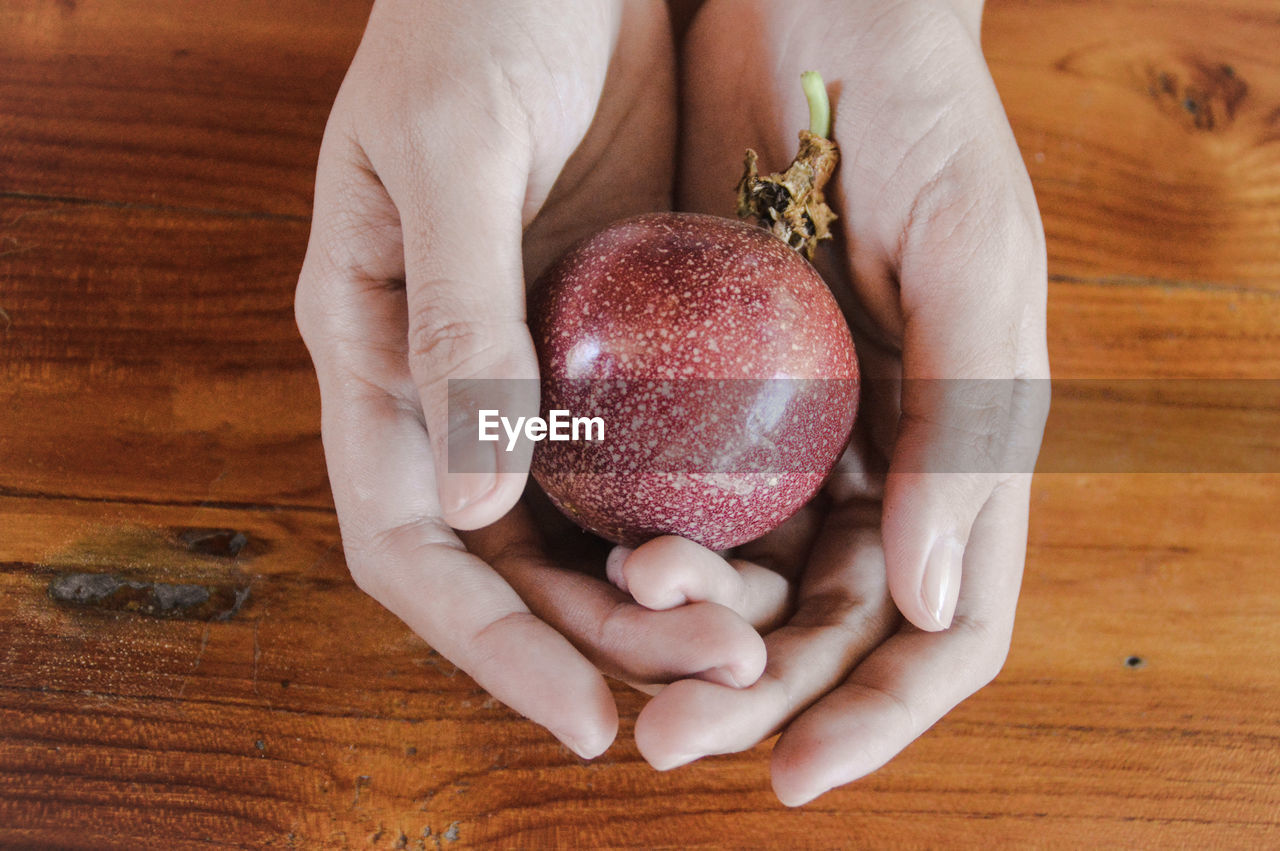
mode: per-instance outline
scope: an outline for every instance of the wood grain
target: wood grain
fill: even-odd
[[[368,2],[11,2],[0,7],[0,589],[0,845],[48,847],[777,847],[1079,847],[1274,847],[1280,834],[1280,526],[1280,473],[1223,475],[1203,471],[1276,449],[1274,393],[1234,407],[1215,402],[1216,379],[1280,380],[1280,12],[1267,0],[989,1],[983,41],[1042,205],[1051,254],[1050,345],[1055,375],[1128,390],[1058,397],[1041,467],[1035,483],[1028,565],[1013,648],[1003,674],[881,771],[799,810],[782,809],[768,790],[768,745],[657,775],[639,759],[630,732],[643,698],[618,686],[623,732],[606,756],[588,765],[486,695],[349,581],[325,477],[314,375],[291,318],[292,288],[306,243],[313,165],[328,107],[360,35]],[[1196,379],[1171,419],[1138,393],[1149,379]],[[1130,475],[1138,457],[1202,472]],[[1185,455],[1199,434],[1213,451]]]
[[[316,3],[294,0],[264,4],[248,0],[221,0],[182,7],[151,0],[115,0],[109,3],[15,0],[0,7],[0,134],[7,142],[0,150],[0,192],[76,198],[116,203],[227,209],[307,217],[320,131],[368,15],[369,0]]]
[[[0,516],[13,531],[0,545],[0,598],[23,628],[8,634],[0,708],[5,733],[0,753],[0,839],[94,837],[126,845],[158,830],[180,847],[212,835],[246,843],[392,847],[399,837],[439,839],[452,828],[463,843],[721,845],[727,836],[828,848],[844,836],[878,837],[888,843],[967,844],[979,838],[1054,844],[1099,831],[1121,843],[1263,841],[1274,829],[1280,797],[1280,736],[1268,707],[1280,658],[1280,584],[1270,563],[1280,536],[1268,519],[1280,504],[1280,477],[1182,476],[1180,489],[1152,488],[1150,476],[1048,476],[1038,481],[1029,570],[1014,649],[1002,676],[881,772],[802,811],[783,811],[768,794],[766,747],[655,776],[638,758],[625,723],[622,738],[606,756],[587,767],[544,734],[494,702],[347,581],[331,514],[0,498]],[[48,586],[59,574],[121,574],[140,581],[248,587],[245,604],[228,620],[204,621],[49,601]],[[190,551],[178,533],[190,529],[236,528],[247,540],[234,558]],[[633,718],[640,699],[619,688],[624,718]],[[56,807],[60,818],[49,824],[37,802]]]
[[[1197,282],[1276,291],[1280,286],[1280,55],[1276,51],[1276,7],[1270,0],[1232,0],[1222,3],[1174,2],[993,2],[984,20],[984,48],[1034,181],[1048,238],[1052,273],[1077,277],[1132,276],[1150,280]]]
[[[1066,379],[1272,379],[1280,376],[1280,298],[1271,293],[1227,287],[1154,283],[1125,279],[1100,279],[1054,280],[1050,286],[1048,320],[1049,351],[1054,377]]]
[[[13,492],[100,498],[289,505],[323,507],[331,505],[319,442],[319,403],[312,366],[294,325],[292,292],[307,238],[307,224],[253,216],[0,198],[0,224],[15,250],[0,259],[7,330],[0,334],[0,406],[22,414],[0,419],[0,486]]]

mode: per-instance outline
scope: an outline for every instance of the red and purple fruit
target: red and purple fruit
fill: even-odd
[[[826,284],[806,260],[766,230],[727,218],[663,212],[620,221],[575,246],[538,280],[531,295],[529,322],[539,354],[544,413],[556,409],[604,419],[605,441],[539,442],[531,472],[552,501],[577,524],[610,540],[632,546],[659,535],[677,534],[718,550],[733,547],[769,532],[815,495],[849,440],[858,401],[858,368],[849,328]]]

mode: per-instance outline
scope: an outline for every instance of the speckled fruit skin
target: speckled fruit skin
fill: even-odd
[[[757,538],[783,522],[815,494],[848,442],[858,401],[858,367],[850,331],[829,289],[809,263],[764,229],[721,217],[664,212],[622,220],[573,247],[537,280],[531,293],[529,323],[538,350],[542,382],[542,410],[564,409],[576,416],[602,416],[606,431],[605,442],[540,442],[535,449],[531,473],[556,506],[579,525],[607,539],[630,546],[663,534],[680,535],[720,551]]]

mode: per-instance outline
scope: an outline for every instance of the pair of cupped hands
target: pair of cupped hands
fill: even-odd
[[[709,0],[678,46],[661,0],[379,0],[332,111],[319,159],[312,233],[295,300],[298,323],[314,360],[322,397],[322,439],[347,558],[355,582],[488,691],[587,759],[605,751],[617,734],[618,715],[606,675],[653,694],[635,721],[637,748],[656,769],[746,749],[779,732],[772,756],[772,787],[784,804],[800,804],[876,769],[1001,670],[1010,641],[1027,537],[1030,470],[1003,462],[1011,450],[1035,457],[1048,406],[1043,397],[1016,392],[1014,379],[1047,378],[1045,245],[1032,190],[979,46],[981,3],[974,0]],[[811,68],[827,79],[842,162],[828,195],[841,218],[817,265],[851,320],[866,385],[855,438],[822,493],[777,531],[727,554],[671,536],[585,560],[553,550],[559,534],[522,496],[528,475],[499,449],[470,474],[448,473],[449,404],[449,379],[536,378],[538,362],[525,320],[526,284],[572,242],[625,215],[672,208],[731,216],[745,147],[755,147],[768,170],[785,168],[808,118],[798,76]]]

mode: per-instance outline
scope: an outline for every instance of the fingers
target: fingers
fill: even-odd
[[[654,539],[634,549],[616,545],[608,555],[605,571],[610,581],[644,607],[655,610],[668,610],[693,602],[711,602],[730,609],[763,634],[773,630],[789,616],[794,606],[794,581],[803,569],[826,516],[829,502],[821,492],[773,531],[734,550],[738,557],[728,558],[690,541],[672,535]]]
[[[924,633],[908,628],[889,639],[854,670],[850,677],[788,726],[774,748],[772,773],[775,792],[783,803],[794,806],[807,802],[829,789],[864,776],[884,764],[961,701],[993,679],[1002,667],[1009,645],[1022,565],[1028,507],[1029,475],[998,489],[974,527],[964,561],[973,582],[965,585],[955,626],[943,634]]]
[[[668,685],[641,711],[634,734],[641,753],[655,768],[665,770],[709,754],[734,752],[750,748],[779,729],[798,712],[837,683],[891,631],[898,621],[885,584],[884,564],[873,511],[867,517],[862,506],[850,506],[832,513],[824,534],[815,547],[798,608],[789,623],[765,636],[768,660],[764,675],[751,687],[733,691],[710,683],[685,680]]]
[[[911,630],[895,635],[862,664],[854,675],[823,698],[790,725],[774,747],[771,771],[774,791],[782,803],[792,807],[804,804],[826,791],[875,771],[913,741],[959,702],[983,686],[993,675],[993,653],[986,634],[966,622],[941,635]]]
[[[397,210],[363,162],[359,148],[335,126],[327,134],[318,171],[313,230],[297,293],[298,324],[316,364],[322,399],[322,430],[328,468],[349,565],[356,582],[499,700],[543,726],[584,757],[602,753],[617,732],[617,714],[607,685],[597,669],[560,634],[532,615],[520,598],[491,568],[466,551],[441,518],[440,504],[434,489],[436,462],[420,417],[415,383],[407,368],[407,316],[403,292],[388,283],[400,269]]]
[[[962,581],[964,559],[972,525],[998,486],[1033,470],[1047,412],[1049,384],[1044,378],[1015,377],[1025,368],[996,354],[989,362],[994,373],[1007,368],[1008,377],[983,379],[908,377],[902,383],[902,413],[885,488],[884,541],[891,593],[904,616],[924,630],[940,630],[950,626]],[[930,340],[920,340],[919,348],[928,348]]]
[[[512,589],[487,564],[465,551],[443,521],[426,521],[387,529],[367,539],[343,533],[349,563],[356,582],[495,698],[545,728],[584,759],[603,754],[617,734],[618,719],[612,696],[600,672],[559,632],[535,616]],[[421,427],[404,416],[406,429]],[[385,430],[374,430],[374,437],[389,437]],[[422,446],[422,457],[429,458],[429,447]]]
[[[633,550],[617,546],[609,555],[607,569],[610,580],[642,606],[655,611],[674,610],[690,603],[713,603],[737,613],[745,623],[760,628],[778,621],[790,608],[790,584],[785,577],[766,567],[744,559],[727,560],[715,552],[689,540],[674,536],[665,536],[646,542]]]
[[[764,642],[751,625],[725,606],[707,600],[664,611],[652,611],[638,604],[616,588],[593,577],[553,565],[544,553],[538,533],[522,504],[490,527],[465,534],[468,549],[492,566],[538,614],[568,638],[606,674],[633,683],[663,683],[690,676],[736,688],[756,681],[765,667]]]
[[[962,409],[943,407],[936,408],[928,420],[910,418],[905,411],[886,483],[883,533],[890,590],[900,611],[914,624],[929,631],[946,629],[952,621],[961,585],[963,557],[972,524],[999,479],[995,472],[919,472],[925,453],[955,452],[968,445],[968,434],[934,422],[933,417],[954,421],[960,418]]]

